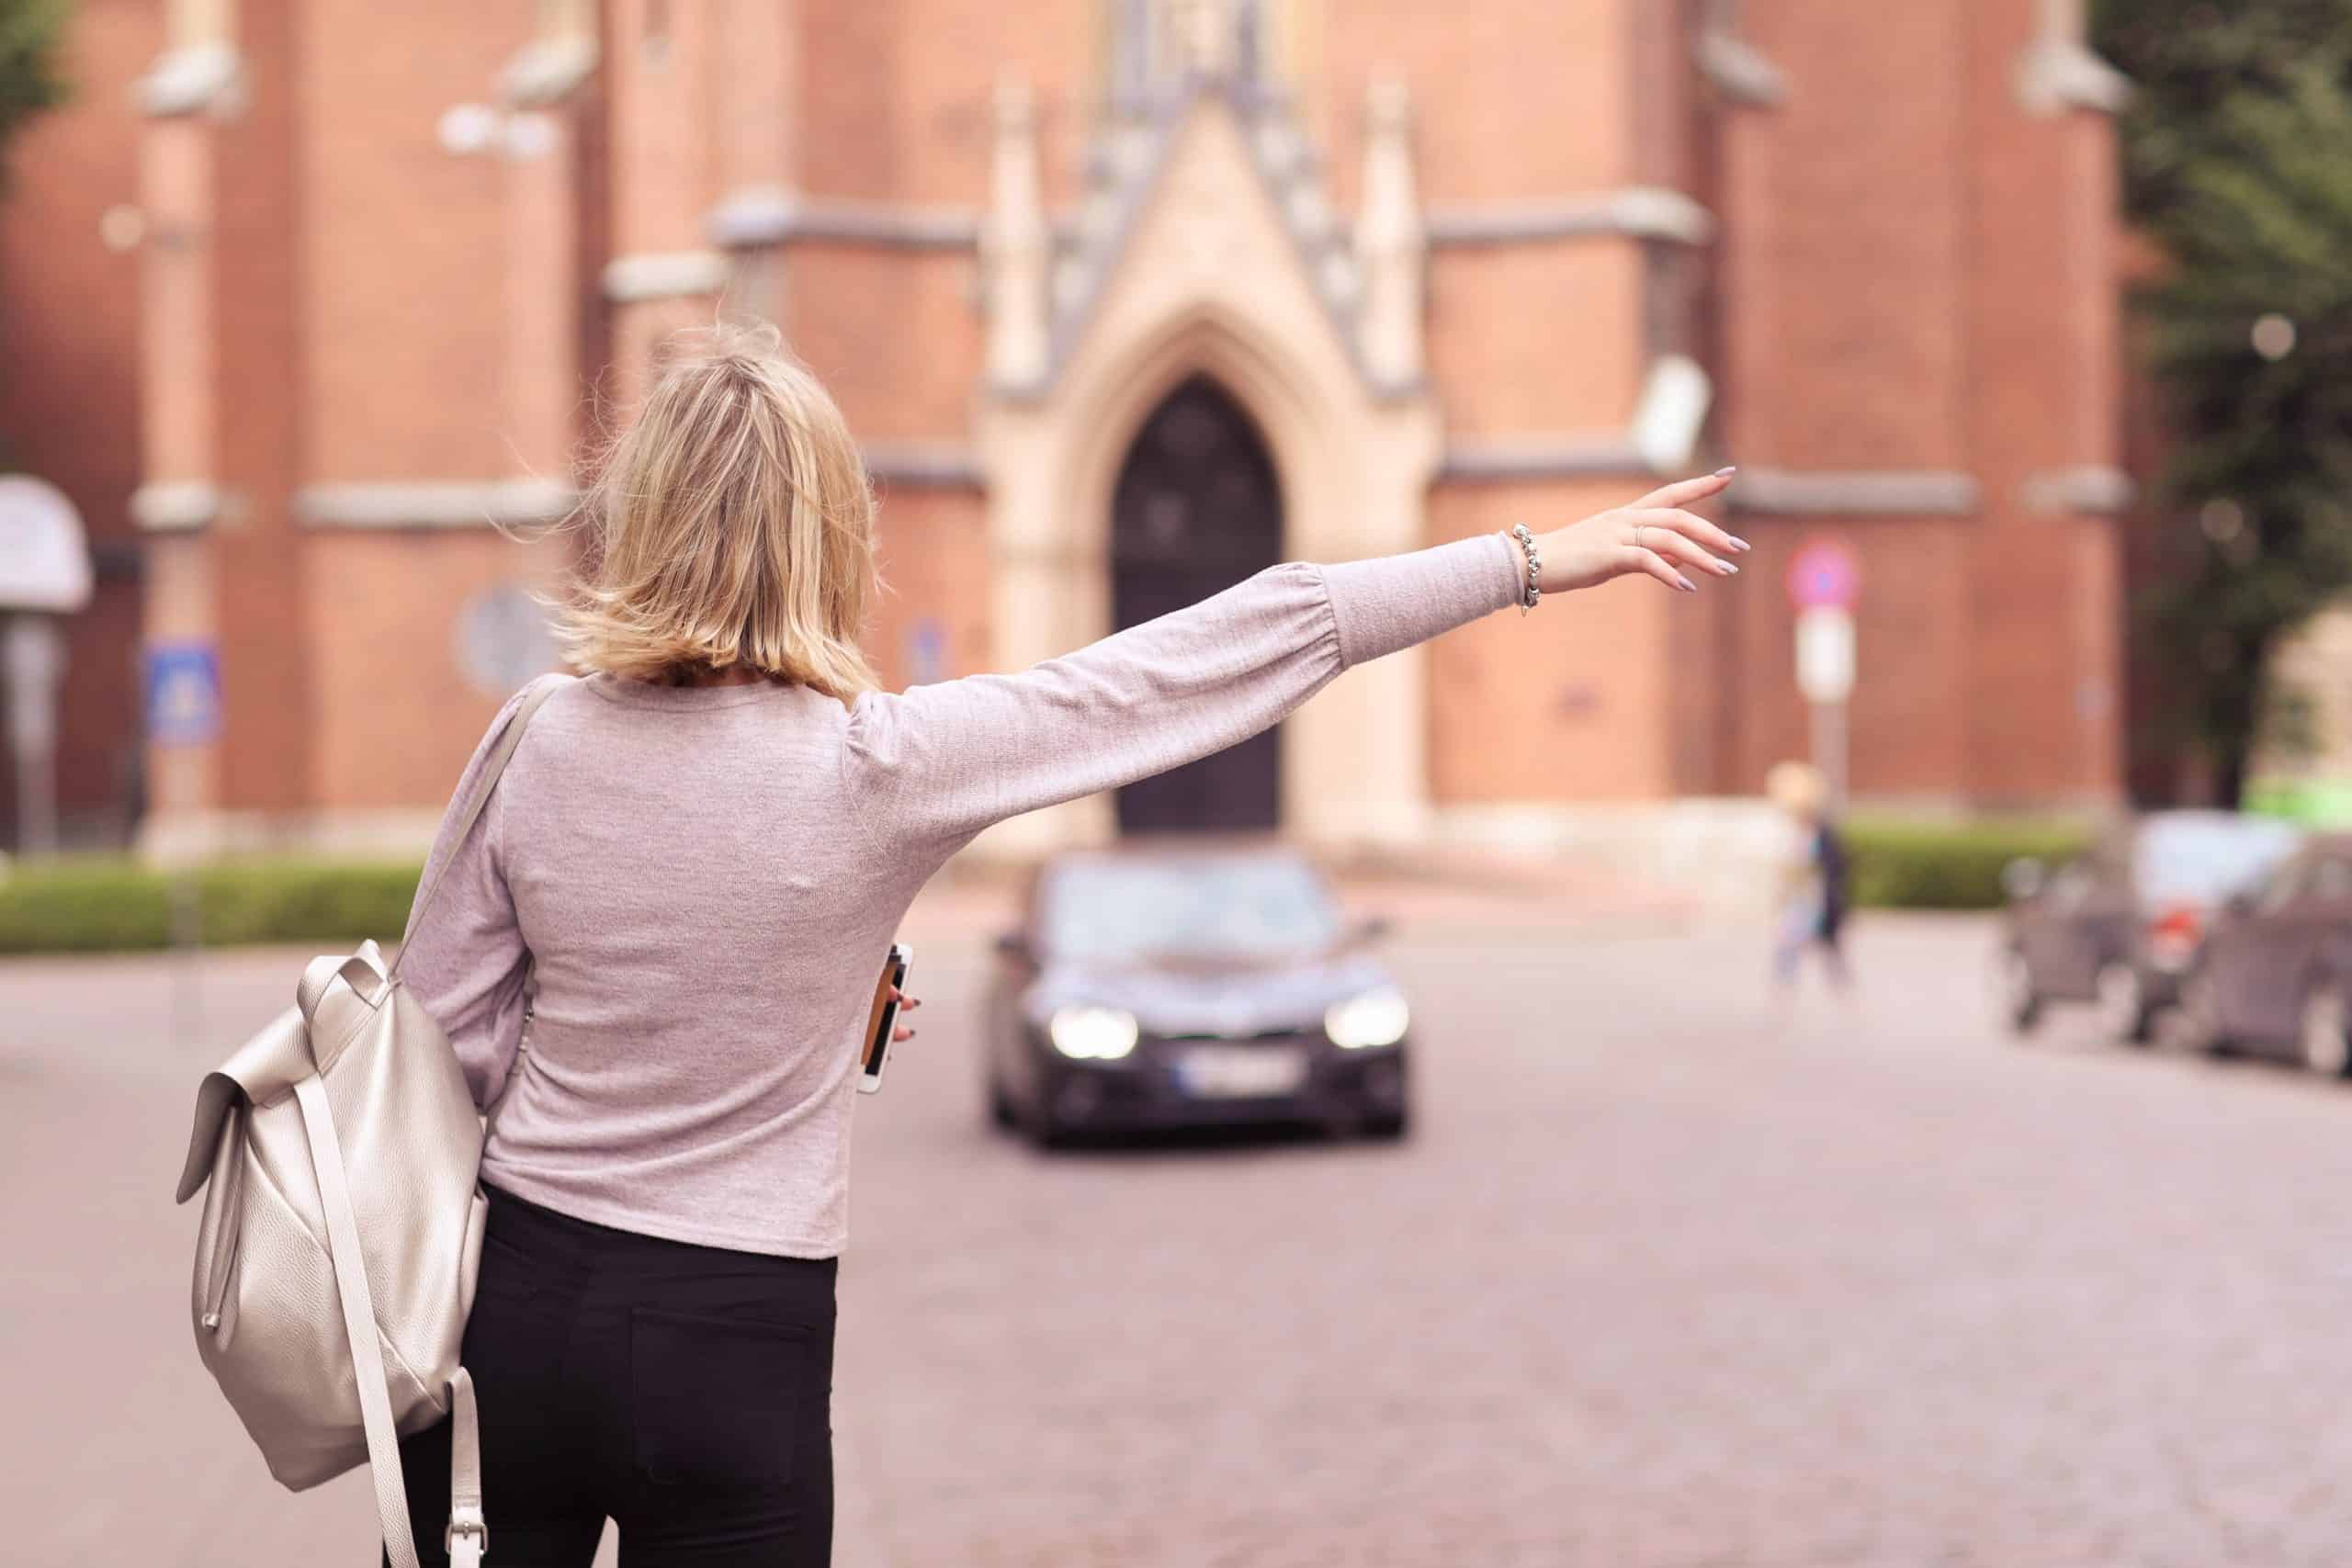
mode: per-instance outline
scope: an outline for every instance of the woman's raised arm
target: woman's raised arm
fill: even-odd
[[[1521,600],[1526,585],[1521,548],[1498,533],[1394,557],[1325,567],[1297,563],[1269,569],[1225,592],[1016,674],[977,676],[859,698],[851,711],[842,766],[877,840],[949,847],[1000,819],[1136,781],[1204,757],[1273,726],[1346,668],[1416,644]],[[1682,508],[1723,489],[1726,475],[1679,484],[1538,539],[1544,589],[1558,593],[1638,571],[1687,589],[1679,566],[1736,571],[1708,551],[1746,547]]]

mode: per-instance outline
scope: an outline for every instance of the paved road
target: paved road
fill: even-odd
[[[2352,1463],[2352,1094],[2280,1071],[2105,1049],[2070,1028],[2024,1049],[1995,1037],[1975,987],[1985,931],[1969,921],[1883,921],[1862,931],[1863,999],[1770,1011],[1747,934],[1588,929],[1472,901],[1407,919],[1396,955],[1421,1006],[1421,1128],[1402,1148],[1300,1144],[1038,1156],[982,1129],[967,1018],[986,950],[965,909],[928,911],[923,1038],[862,1116],[837,1387],[843,1565],[1605,1565],[1610,1568],[2334,1566],[2352,1551],[2344,1478]],[[208,1045],[173,1045],[167,970],[153,961],[0,965],[0,1371],[15,1410],[0,1438],[0,1498],[12,1562],[208,1565],[369,1562],[370,1513],[356,1476],[296,1498],[276,1490],[196,1362],[182,1315],[194,1215],[167,1204],[195,1079],[230,1033],[277,1007],[294,972],[281,953],[220,963],[203,984]]]

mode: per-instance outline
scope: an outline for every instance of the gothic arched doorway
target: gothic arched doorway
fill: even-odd
[[[1112,566],[1115,625],[1124,629],[1208,597],[1281,560],[1283,534],[1281,494],[1272,457],[1254,423],[1215,381],[1198,375],[1180,384],[1147,420],[1124,461],[1114,495]],[[1200,761],[1121,790],[1116,804],[1123,831],[1228,830],[1273,828],[1279,819],[1280,751],[1277,732],[1268,731]]]

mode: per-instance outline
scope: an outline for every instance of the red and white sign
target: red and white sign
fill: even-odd
[[[1851,613],[1837,607],[1816,607],[1801,610],[1796,619],[1796,674],[1800,691],[1807,701],[1816,704],[1844,703],[1850,697],[1856,676],[1855,626]]]
[[[1838,542],[1820,539],[1803,547],[1790,567],[1786,582],[1792,604],[1801,611],[1818,609],[1851,610],[1857,602],[1860,582],[1860,566],[1853,553]]]

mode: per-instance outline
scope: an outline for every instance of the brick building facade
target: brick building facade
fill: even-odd
[[[1781,572],[1805,539],[1842,538],[1863,564],[1850,775],[1858,798],[1936,806],[2106,801],[2120,791],[2120,375],[2111,75],[2084,51],[2072,0],[416,0],[393,14],[356,0],[86,0],[78,44],[84,97],[22,143],[19,189],[0,210],[0,328],[17,390],[0,407],[21,462],[62,480],[138,579],[79,632],[66,800],[103,805],[137,719],[123,651],[133,613],[145,643],[217,646],[226,711],[219,742],[147,753],[144,838],[178,852],[300,839],[413,844],[501,694],[538,649],[521,594],[559,570],[560,540],[518,546],[487,525],[560,516],[607,411],[627,408],[663,333],[726,313],[772,319],[840,397],[876,474],[891,583],[871,645],[894,682],[1023,664],[1100,635],[1233,562],[1359,556],[1583,513],[1692,468],[1739,462],[1738,526],[1758,547],[1743,587],[1688,601],[1627,588],[1490,625],[1351,674],[1204,788],[1138,807],[1085,801],[1000,835],[1010,850],[1265,807],[1287,829],[1320,840],[1615,836],[1754,793],[1770,762],[1806,749]],[[136,212],[136,255],[107,251],[94,212],[110,200]],[[80,366],[88,395],[57,400],[21,390]]]

